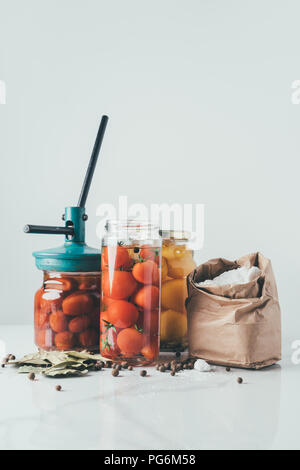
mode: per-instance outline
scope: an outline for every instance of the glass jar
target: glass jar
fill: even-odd
[[[102,274],[101,283],[100,343],[100,353],[104,356],[118,362],[126,361],[131,365],[147,365],[152,363],[158,358],[160,339],[160,302],[161,280],[160,276],[161,262],[161,240],[158,229],[147,222],[125,221],[109,221],[106,226],[106,232],[102,244],[101,267]]]
[[[161,351],[175,352],[176,351],[184,351],[187,346],[187,315],[185,307],[185,301],[187,297],[187,289],[186,278],[188,274],[196,268],[196,264],[194,260],[194,251],[188,247],[189,238],[189,234],[184,232],[168,231],[161,231],[160,233],[163,239],[162,254],[162,268],[161,266],[162,280],[161,305],[162,306],[161,319]]]
[[[35,293],[34,310],[35,344],[41,349],[46,350],[82,350],[99,351],[100,303],[100,272],[66,272],[44,271],[44,275],[43,286]]]

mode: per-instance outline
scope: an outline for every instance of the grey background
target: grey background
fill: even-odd
[[[100,164],[96,172],[87,207],[89,215],[88,242],[95,246],[101,244],[96,235],[96,208],[102,202],[117,202],[118,195],[128,195],[129,202],[154,203],[168,202],[205,203],[205,245],[201,254],[203,261],[216,256],[234,258],[258,249],[271,258],[277,279],[283,315],[284,338],[300,338],[299,291],[299,140],[300,106],[291,105],[291,83],[300,77],[299,51],[300,35],[299,23],[300,5],[299,1],[253,0],[106,0],[0,0],[0,79],[7,82],[7,104],[0,106],[1,206],[1,298],[0,323],[31,323],[33,316],[33,294],[41,284],[42,275],[35,268],[31,251],[60,244],[63,240],[49,236],[26,236],[21,230],[25,223],[58,224],[65,205],[76,203],[101,114],[106,113],[111,117]]]

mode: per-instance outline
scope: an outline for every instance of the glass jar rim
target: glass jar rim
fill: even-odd
[[[105,227],[106,231],[115,230],[126,230],[143,231],[148,230],[155,231],[155,230],[159,231],[159,226],[152,222],[148,220],[130,219],[108,219],[106,222]]]
[[[178,230],[166,230],[160,229],[159,232],[160,236],[164,239],[168,239],[182,241],[186,241],[190,240],[191,236],[191,233],[186,231]]]

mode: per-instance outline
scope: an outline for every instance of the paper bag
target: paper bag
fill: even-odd
[[[281,315],[276,284],[270,260],[266,258],[260,253],[254,253],[243,257],[233,262],[221,258],[211,260],[201,265],[187,277],[188,295],[186,303],[188,318],[189,351],[191,356],[197,357],[218,365],[258,369],[274,364],[281,359]],[[219,286],[198,286],[194,284],[216,277],[224,272],[242,266],[249,267],[256,266],[261,270],[261,275],[246,284]]]

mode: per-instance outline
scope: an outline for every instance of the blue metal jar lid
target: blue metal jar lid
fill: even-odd
[[[100,272],[101,268],[101,251],[90,247],[84,243],[72,242],[65,242],[65,244],[59,247],[42,250],[33,253],[37,268],[42,270],[80,272]]]

